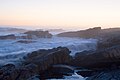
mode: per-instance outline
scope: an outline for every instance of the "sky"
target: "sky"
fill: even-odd
[[[85,29],[90,27],[94,27],[101,26],[102,28],[115,27],[120,27],[120,0],[0,0],[0,25],[3,26],[14,26],[26,28],[53,28],[72,29]]]

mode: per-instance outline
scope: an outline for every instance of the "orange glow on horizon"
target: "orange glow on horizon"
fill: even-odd
[[[116,0],[117,1],[111,0],[100,0],[98,1],[94,0],[88,1],[90,0],[83,0],[85,1],[79,0],[70,0],[72,1],[66,0],[47,0],[43,1],[39,0],[3,0],[1,1],[0,2],[0,12],[1,10],[0,17],[0,25],[4,25],[23,26],[43,26],[46,28],[52,28],[49,26],[54,26],[54,28],[58,28],[58,27],[67,29],[68,28],[73,28],[73,27],[81,29],[86,28],[97,26],[102,26],[102,28],[111,27],[119,27],[120,25],[120,9],[119,11],[120,5],[120,1]]]

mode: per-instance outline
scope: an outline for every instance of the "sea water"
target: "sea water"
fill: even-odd
[[[75,55],[75,53],[84,51],[85,50],[94,50],[96,49],[96,45],[97,41],[96,39],[90,39],[76,38],[60,37],[54,36],[51,38],[42,38],[36,39],[32,39],[30,40],[34,42],[26,44],[24,43],[19,43],[18,41],[22,39],[12,40],[0,40],[0,64],[3,65],[8,63],[15,62],[19,61],[22,57],[31,52],[34,51],[41,49],[50,49],[61,46],[62,47],[66,47],[71,51],[70,55],[74,57]],[[71,76],[65,76],[65,79],[68,80],[84,80],[86,79],[76,73],[75,73]]]

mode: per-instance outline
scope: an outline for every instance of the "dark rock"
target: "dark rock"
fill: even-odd
[[[24,57],[24,61],[23,65],[28,65],[23,67],[30,70],[29,71],[35,74],[40,74],[40,79],[47,79],[55,77],[53,78],[55,78],[63,76],[62,74],[59,74],[59,70],[57,75],[57,71],[55,75],[53,72],[54,69],[50,67],[52,67],[52,65],[57,64],[65,64],[69,63],[69,62],[71,59],[70,54],[69,56],[70,52],[67,48],[63,47],[59,47],[57,48],[49,49],[47,50],[43,49],[36,51],[33,52],[28,54],[28,55]]]
[[[77,72],[75,72],[83,77],[90,77],[94,75],[97,71],[94,70],[82,69],[78,71]]]
[[[30,31],[26,32],[23,34],[27,34],[27,38],[30,39],[35,38],[33,37],[42,38],[51,38],[53,36],[47,31]]]
[[[85,54],[81,53],[78,53],[75,57],[72,62],[72,65],[83,67],[88,68],[100,68],[111,67],[114,63],[116,65],[120,65],[120,59],[119,61],[120,55],[120,46],[113,46],[115,47],[111,47],[106,49],[89,52],[88,50],[88,53],[83,53]]]
[[[96,37],[97,34],[98,36],[101,30],[101,27],[94,27],[96,28],[92,28],[85,30],[84,30],[73,32],[67,32],[58,34],[57,36],[62,37],[77,37],[88,38],[92,38]]]
[[[0,36],[0,40],[10,39],[14,39],[12,40],[16,39],[16,36],[13,34],[10,35]]]
[[[64,77],[63,74],[58,73],[54,73],[51,69],[50,67],[49,69],[44,71],[45,72],[40,73],[40,80],[51,79],[62,79]]]
[[[52,67],[51,68],[53,73],[66,74],[73,74],[74,72],[74,68],[70,66],[66,65],[58,64],[60,65],[52,65]],[[58,72],[58,70],[59,70],[59,71]]]
[[[33,64],[25,65],[27,66],[22,66],[18,68],[19,67],[14,67],[16,66],[12,64],[8,64],[6,65],[1,67],[0,70],[0,80],[27,80],[29,78],[38,74],[37,71],[38,73],[37,69],[37,66]]]
[[[109,47],[120,45],[120,34],[116,35],[118,34],[114,35],[112,35],[108,37],[103,38],[103,39],[98,41],[97,47],[98,51],[100,49],[110,48]]]
[[[74,68],[68,65],[56,64],[58,65],[53,65],[42,73],[40,73],[41,77],[41,79],[54,79],[52,78],[59,79],[64,79],[62,78],[66,75],[67,76],[72,76],[70,75],[74,74]]]
[[[37,41],[27,40],[20,40],[16,42],[18,43],[22,43],[27,44],[36,42]]]
[[[86,79],[87,80],[120,80],[120,70],[118,69],[119,70],[115,70],[103,71],[92,76]]]
[[[36,76],[33,76],[27,79],[28,80],[40,80],[40,76],[38,75],[34,75]]]
[[[32,64],[25,65],[24,68],[28,69],[30,72],[35,73],[39,73],[38,70],[38,66],[34,64],[30,63]]]
[[[34,72],[34,68],[32,71],[26,68],[23,68],[19,69],[19,74],[16,79],[17,80],[26,80],[33,76],[38,75]]]
[[[22,34],[17,36],[17,35],[12,34],[3,36],[0,36],[0,40],[13,39],[30,39],[43,38],[51,38],[52,37],[52,33],[51,35],[48,31],[26,31],[28,32],[22,33]]]
[[[97,27],[93,28],[89,28],[91,29],[77,31],[71,32],[66,32],[58,34],[57,36],[62,37],[75,37],[88,38],[95,38],[99,39],[108,37],[118,35],[120,35],[119,31],[120,33],[120,28],[111,28],[105,29],[101,29],[101,27]]]
[[[49,68],[50,67],[52,66],[50,65],[59,64],[64,64],[68,63],[71,59],[70,55],[69,54],[70,52],[67,48],[63,47],[59,47],[57,48],[45,50],[41,50],[35,51],[31,53],[29,53],[25,58],[24,56],[25,62],[25,64],[29,64],[32,63],[38,66],[40,68],[37,70],[42,71],[43,71]]]
[[[0,80],[15,80],[18,75],[19,75],[17,71],[15,69],[15,65],[11,64],[9,64],[2,66],[0,69]]]

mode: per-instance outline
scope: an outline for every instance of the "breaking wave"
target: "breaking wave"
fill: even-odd
[[[95,50],[96,48],[96,44],[97,40],[93,39],[87,39],[75,38],[59,37],[54,36],[53,38],[44,38],[32,40],[35,42],[26,44],[22,43],[17,42],[20,40],[0,40],[0,62],[5,61],[3,62],[7,61],[11,61],[11,60],[13,61],[17,59],[18,60],[25,55],[30,52],[40,49],[50,49],[56,47],[62,46],[63,47],[67,47],[71,52],[70,56],[71,55],[74,56],[76,52],[80,52],[86,50]]]

